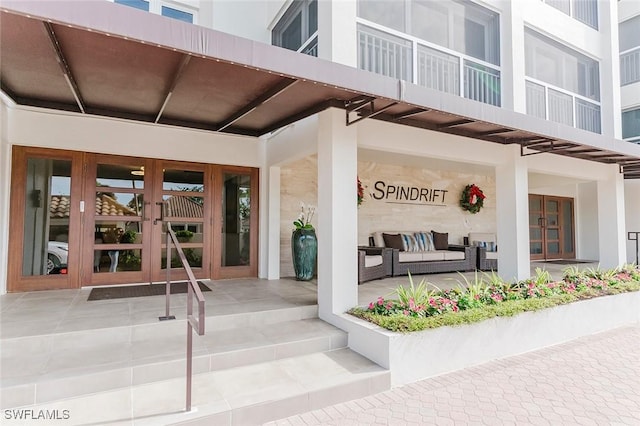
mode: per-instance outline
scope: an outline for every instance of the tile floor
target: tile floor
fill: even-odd
[[[60,333],[111,327],[156,323],[165,311],[165,297],[161,296],[94,301],[87,302],[90,287],[77,290],[63,290],[8,294],[0,296],[0,339],[54,333]],[[317,281],[301,282],[288,277],[278,280],[241,279],[206,281],[213,291],[205,293],[207,317],[317,304]],[[358,303],[363,306],[381,296],[389,296],[398,285],[409,285],[408,277],[391,277],[386,279],[371,281],[358,286]],[[442,289],[457,287],[465,278],[473,280],[475,273],[467,272],[463,274],[453,273],[423,275],[414,277],[415,283],[424,279]],[[186,294],[180,294],[171,296],[171,313],[179,319],[184,319],[186,310]],[[532,261],[532,275],[537,267],[545,268],[556,278],[560,278],[567,265],[556,265]],[[578,264],[580,268],[594,267],[598,264]]]

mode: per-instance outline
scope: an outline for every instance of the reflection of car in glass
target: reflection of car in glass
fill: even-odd
[[[53,241],[49,241],[48,244],[47,270],[47,274],[55,274],[66,273],[68,252],[68,243],[64,242]]]

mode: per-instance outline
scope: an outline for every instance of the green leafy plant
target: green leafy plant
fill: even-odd
[[[392,294],[397,294],[400,303],[408,306],[412,300],[415,305],[427,305],[430,298],[434,297],[436,293],[440,291],[438,287],[424,279],[422,279],[416,286],[411,275],[409,273],[409,287],[405,287],[401,285],[396,288]],[[430,285],[432,287],[431,292],[429,289]]]
[[[188,230],[179,230],[175,232],[176,237],[180,239],[181,238],[188,240],[192,238],[194,234],[192,231]]]
[[[443,326],[451,326],[476,322],[497,316],[511,316],[522,312],[533,311],[600,296],[618,294],[626,292],[640,291],[640,269],[635,265],[624,265],[617,269],[580,272],[577,268],[565,270],[563,281],[553,281],[548,271],[537,269],[533,278],[512,284],[505,282],[496,274],[478,276],[477,272],[471,280],[462,275],[458,288],[443,291],[436,288],[429,290],[427,281],[423,280],[416,285],[411,276],[408,288],[397,288],[398,300],[378,298],[376,302],[371,302],[367,308],[354,308],[348,313],[393,331],[408,332]],[[593,275],[600,278],[594,278],[586,275]]]

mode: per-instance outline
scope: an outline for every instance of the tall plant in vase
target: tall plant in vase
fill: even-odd
[[[317,254],[317,239],[315,231],[311,221],[315,213],[315,207],[306,205],[301,202],[301,211],[297,219],[293,223],[295,227],[291,236],[292,257],[296,279],[302,281],[308,281],[312,279],[315,273]]]

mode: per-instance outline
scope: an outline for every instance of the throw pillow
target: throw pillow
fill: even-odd
[[[427,239],[426,234],[425,234],[421,232],[418,232],[414,234],[418,245],[418,251],[427,251]]]
[[[401,234],[402,236],[403,241],[404,251],[411,252],[415,252],[419,250],[417,242],[415,238],[412,234]]]
[[[432,230],[433,237],[435,249],[438,250],[448,250],[448,233],[442,233],[436,232]]]
[[[388,234],[384,233],[382,234],[385,246],[385,247],[389,248],[398,249],[401,251],[404,251],[404,249],[402,237],[400,234]]]
[[[434,251],[436,250],[434,242],[434,240],[432,232],[427,232],[429,233],[425,233],[425,234],[427,238],[427,251]]]

